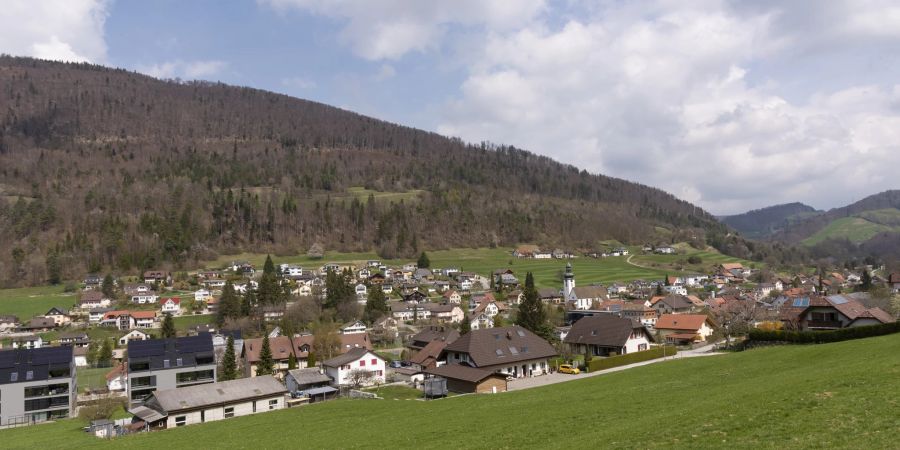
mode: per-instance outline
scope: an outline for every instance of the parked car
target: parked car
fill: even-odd
[[[561,373],[572,374],[579,374],[580,370],[576,367],[573,366],[569,364],[563,364],[559,366],[559,370],[557,370]]]
[[[402,366],[402,365],[401,361],[397,360],[393,361],[391,361],[390,366],[392,368],[401,368]]]

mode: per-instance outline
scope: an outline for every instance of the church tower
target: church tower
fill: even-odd
[[[571,298],[575,284],[575,277],[573,272],[571,263],[567,262],[564,278],[563,294],[563,298],[567,300]]]

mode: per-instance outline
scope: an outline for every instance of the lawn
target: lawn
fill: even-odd
[[[844,238],[856,243],[863,242],[870,239],[879,233],[889,231],[900,231],[900,226],[891,226],[873,222],[861,217],[845,217],[833,221],[813,235],[801,241],[802,244],[811,246],[831,238]]]
[[[76,299],[75,293],[64,293],[62,285],[7,289],[0,289],[0,314],[10,314],[18,316],[20,320],[25,321],[37,315],[43,314],[56,305],[68,311],[74,304]]]
[[[78,392],[81,393],[87,388],[106,388],[106,382],[105,375],[111,370],[110,366],[106,368],[78,368],[76,372],[77,378]]]
[[[432,448],[752,448],[896,448],[900,387],[900,334],[815,346],[781,346],[711,357],[669,361],[546,387],[494,395],[462,396],[429,402],[407,401],[343,400],[107,441],[96,440],[79,431],[83,423],[74,419],[47,425],[0,431],[4,448],[182,448],[189,442],[192,447],[243,448],[354,448],[405,447]]]
[[[183,332],[193,325],[206,324],[214,323],[216,316],[211,314],[209,315],[185,315],[172,317],[177,331]]]
[[[407,386],[395,385],[391,385],[389,386],[383,386],[376,388],[365,389],[365,391],[374,393],[380,397],[389,400],[412,400],[422,398],[422,391]]]
[[[742,259],[722,254],[714,250],[706,250],[706,251],[694,249],[684,244],[679,244],[675,246],[679,253],[669,255],[648,253],[650,254],[641,254],[640,249],[633,255],[631,261],[639,265],[671,271],[681,267],[681,271],[692,273],[709,273],[716,265],[724,263],[740,263],[747,267],[757,267],[762,266],[762,263]],[[688,264],[687,259],[692,256],[697,256],[703,261],[699,264]]]

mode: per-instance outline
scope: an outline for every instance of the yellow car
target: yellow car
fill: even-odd
[[[559,370],[557,370],[561,373],[572,374],[579,374],[580,370],[576,367],[573,366],[569,364],[564,364],[559,366]]]

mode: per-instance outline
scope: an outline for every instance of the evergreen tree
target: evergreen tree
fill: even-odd
[[[219,300],[216,319],[216,323],[219,328],[222,328],[228,318],[236,318],[240,317],[241,309],[240,301],[230,280],[228,280],[223,288],[222,294]]]
[[[471,330],[471,325],[469,316],[467,311],[464,310],[464,316],[462,321],[460,325],[460,334],[463,335],[469,333]]]
[[[100,350],[97,359],[97,365],[100,367],[108,367],[111,365],[113,349],[110,339],[104,339]]]
[[[95,341],[90,341],[88,346],[88,350],[86,356],[86,361],[90,367],[96,367],[98,360],[98,350],[97,345]]]
[[[111,274],[106,274],[102,282],[101,289],[104,296],[111,299],[115,297],[115,283],[113,278]]]
[[[341,304],[351,301],[356,301],[354,289],[351,283],[351,275],[346,271],[339,273],[330,269],[326,275],[326,281],[325,285],[326,289],[325,308],[336,308]]]
[[[241,303],[241,308],[240,312],[242,317],[248,317],[252,315],[253,309],[257,302],[257,297],[254,289],[248,286],[243,296]]]
[[[428,257],[424,251],[419,256],[417,264],[418,268],[430,268],[430,261]]]
[[[297,360],[294,354],[292,353],[291,353],[288,358],[288,370],[292,370],[297,368]]]
[[[667,272],[665,275],[664,282],[665,286],[670,286],[670,283],[669,278]]]
[[[56,251],[52,251],[48,253],[46,260],[46,268],[48,276],[48,282],[53,285],[58,285],[61,281],[61,269],[59,260],[58,255]]]
[[[161,338],[176,338],[176,331],[174,321],[172,315],[169,313],[165,313],[161,328]]]
[[[314,351],[310,351],[308,354],[307,359],[307,367],[315,367],[317,363],[316,359],[316,355]]]
[[[546,339],[550,337],[551,331],[547,321],[545,310],[535,287],[534,282],[533,274],[529,271],[526,275],[525,286],[523,292],[524,297],[522,302],[519,306],[517,318],[517,324]]]
[[[219,375],[219,381],[225,381],[237,379],[237,371],[236,356],[234,348],[234,336],[229,335],[227,342],[222,364],[222,370]]]
[[[256,375],[272,375],[274,372],[274,361],[270,346],[269,338],[267,333],[263,338]]]
[[[868,292],[872,289],[872,279],[870,274],[868,270],[864,270],[861,279],[860,290]]]
[[[273,263],[270,255],[268,255],[264,265],[263,272],[258,285],[258,300],[261,305],[269,305],[279,303],[282,298],[281,289],[279,285],[280,280]]]
[[[380,317],[386,314],[389,310],[384,293],[379,285],[374,285],[369,288],[364,313],[364,318],[367,323],[371,324]]]
[[[664,293],[663,288],[661,284],[657,284],[656,287],[655,295],[660,296],[664,295]]]

